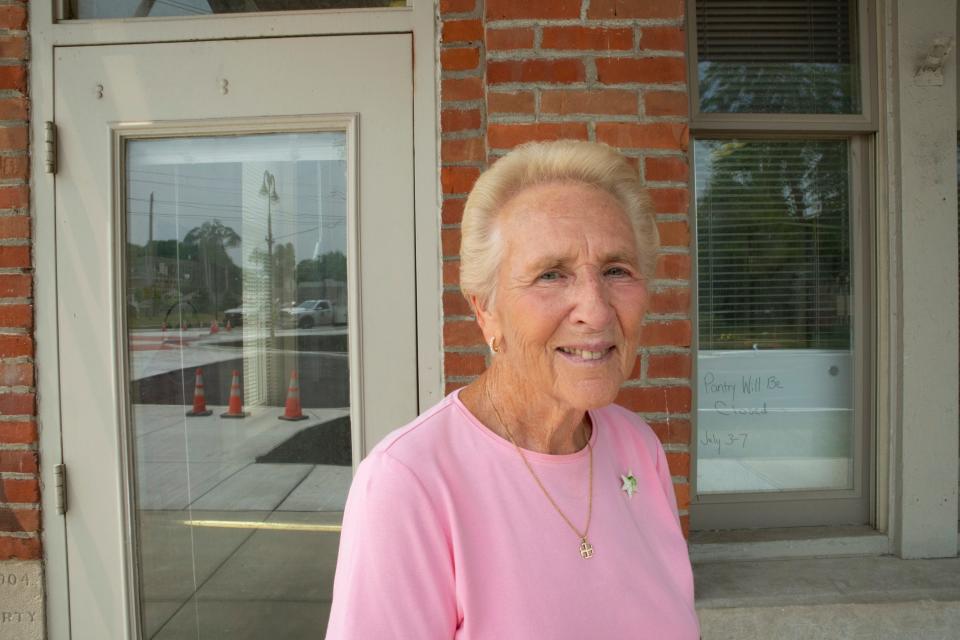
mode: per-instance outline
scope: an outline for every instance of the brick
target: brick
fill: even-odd
[[[10,305],[0,305],[0,328],[18,328],[31,329],[33,325],[33,306],[24,304],[14,304]]]
[[[443,294],[443,308],[445,316],[455,315],[464,316],[473,316],[473,310],[470,305],[460,292],[456,291],[445,291]]]
[[[442,264],[442,283],[445,285],[459,286],[459,272],[460,264],[459,260],[453,260],[451,261],[444,261]]]
[[[691,405],[691,389],[687,386],[676,386],[672,387],[625,387],[620,390],[616,402],[630,410],[643,413],[689,413]]]
[[[660,26],[658,27],[644,27],[641,29],[640,48],[644,50],[671,51],[684,52],[686,48],[686,33],[681,27],[667,26]]]
[[[0,149],[7,151],[24,151],[28,149],[29,135],[28,130],[26,126],[5,126],[0,128]]]
[[[619,50],[630,50],[633,46],[633,28],[604,28],[596,27],[564,26],[562,27],[544,27],[542,33],[541,48],[546,49],[579,50],[598,50],[602,51]]]
[[[15,268],[17,267],[26,268],[31,266],[31,254],[30,247],[26,246],[0,246],[0,268]]]
[[[480,169],[473,167],[441,167],[441,183],[444,194],[465,194],[469,192],[480,173]]]
[[[645,346],[662,346],[689,347],[691,343],[691,325],[689,320],[673,320],[675,321],[647,322],[643,327],[641,333],[641,344]]]
[[[687,313],[690,309],[690,304],[691,296],[689,287],[672,287],[651,292],[647,311],[658,314],[677,313]]]
[[[469,382],[445,382],[445,394],[449,394],[456,390],[464,387]]]
[[[40,528],[40,511],[33,509],[0,509],[0,531],[13,532],[38,532]]]
[[[33,355],[33,340],[31,336],[27,335],[0,335],[0,357],[20,357]]]
[[[655,272],[655,277],[659,279],[680,280],[689,280],[691,275],[691,256],[684,254],[662,254],[657,257]]]
[[[15,421],[17,422],[0,421],[0,443],[11,444],[28,444],[35,443],[38,438],[38,433],[36,423],[32,421]]]
[[[459,224],[462,218],[464,208],[465,198],[446,198],[442,204],[441,215],[441,222],[444,224]]]
[[[689,483],[674,483],[673,488],[675,493],[677,506],[679,510],[684,510],[689,508],[690,502],[690,487]]]
[[[37,560],[41,559],[41,546],[39,538],[35,537],[24,538],[16,537],[0,536],[0,560]]]
[[[27,15],[25,3],[21,4],[16,4],[4,5],[0,6],[0,29],[21,30],[26,30],[27,26]]]
[[[561,115],[586,114],[636,115],[638,111],[638,98],[635,91],[593,89],[595,90],[560,90],[554,91],[546,90],[541,93],[541,112]]]
[[[442,49],[440,53],[440,60],[442,71],[461,71],[472,70],[478,68],[480,59],[479,49],[474,47],[462,47],[460,48],[454,48]]]
[[[684,83],[686,79],[686,63],[683,57],[644,57],[642,58],[600,58],[596,59],[597,77],[600,83],[607,84],[634,83],[659,84]]]
[[[689,225],[684,221],[669,221],[665,222],[658,222],[657,225],[660,237],[660,246],[665,247],[669,246],[676,247],[688,247],[690,242]]]
[[[687,182],[689,178],[689,168],[686,158],[674,157],[647,157],[644,161],[644,176],[646,181],[681,182]]]
[[[508,113],[531,114],[535,112],[535,101],[533,92],[517,92],[513,93],[503,92],[489,92],[487,98],[487,105],[488,113]]]
[[[453,132],[478,129],[481,127],[482,117],[479,109],[446,109],[441,112],[441,131],[446,133]]]
[[[0,216],[0,239],[26,239],[30,238],[31,232],[30,216]]]
[[[635,360],[633,367],[630,374],[629,373],[628,379],[632,379],[639,380],[641,376],[642,361],[642,357],[638,355]]]
[[[504,28],[500,29],[490,28],[486,29],[486,38],[485,43],[488,51],[526,49],[532,48],[534,44],[534,32],[532,28],[524,27],[518,28]]]
[[[689,130],[685,124],[665,122],[657,123],[604,122],[599,122],[596,126],[596,134],[597,140],[618,148],[661,149],[685,150],[688,144]]]
[[[35,451],[23,450],[0,450],[0,472],[25,473],[38,473],[37,453]]]
[[[647,373],[648,378],[689,378],[691,370],[691,356],[688,354],[650,354],[648,362]]]
[[[688,106],[688,96],[686,92],[674,91],[652,91],[644,93],[644,111],[647,116],[687,116],[689,111]]]
[[[13,97],[0,99],[0,120],[26,120],[29,115],[29,104],[27,99],[23,97]]]
[[[685,188],[649,188],[648,193],[652,202],[655,212],[660,213],[687,213],[688,209],[688,190]]]
[[[29,363],[0,363],[0,386],[5,386],[9,387],[18,386],[33,386],[34,378],[34,374],[33,365]]]
[[[484,345],[483,335],[475,321],[450,321],[444,323],[443,332],[443,342],[445,346],[454,346],[463,347],[480,346]]]
[[[667,463],[670,470],[671,476],[676,476],[689,478],[690,474],[690,454],[687,452],[666,452]]]
[[[4,187],[0,188],[0,209],[20,208],[24,208],[28,206],[29,196],[29,190],[27,186],[14,186],[10,187]]]
[[[0,393],[0,415],[33,415],[35,412],[35,393]]]
[[[32,292],[32,281],[30,276],[25,274],[0,274],[0,297],[29,297]]]
[[[486,361],[483,355],[474,353],[461,353],[449,352],[444,354],[444,372],[445,376],[475,376],[481,374],[486,368]]]
[[[487,63],[487,79],[489,84],[524,82],[571,83],[585,80],[585,70],[582,60],[576,59],[565,59],[561,60],[525,60],[517,61],[513,60],[491,61]]]
[[[27,44],[26,36],[2,36],[0,39],[0,58],[4,58],[25,59],[29,50]]]
[[[459,229],[441,229],[441,238],[442,256],[455,256],[459,255],[460,241],[461,235]]]
[[[483,89],[483,79],[480,77],[472,77],[468,78],[446,78],[441,81],[441,97],[444,102],[453,101],[469,101],[478,100],[482,98],[484,94]]]
[[[564,123],[546,123],[492,124],[488,126],[488,141],[491,148],[508,149],[529,141],[538,141],[555,140],[565,138],[587,139],[588,135],[586,123],[566,122]]]
[[[40,498],[40,492],[39,481],[35,479],[8,479],[0,480],[0,502],[29,504],[39,502]]]
[[[489,20],[536,19],[540,20],[553,19],[575,19],[580,17],[581,0],[485,0],[485,16]]]
[[[483,162],[485,155],[485,142],[482,136],[459,139],[444,139],[441,143],[441,161],[444,163],[459,162]]]
[[[681,19],[684,14],[684,0],[592,0],[586,17],[593,19]]]
[[[439,7],[441,14],[458,13],[468,13],[474,11],[476,0],[440,0]]]
[[[684,538],[689,539],[690,533],[690,518],[689,514],[680,514],[680,524],[682,532]]]
[[[689,445],[691,441],[691,424],[689,420],[681,418],[669,418],[671,419],[660,421],[650,421],[649,424],[662,443],[679,444],[685,444]]]
[[[25,155],[23,156],[4,156],[0,157],[0,178],[8,180],[18,179],[21,180],[28,180],[30,171],[29,166],[29,158]]]
[[[478,19],[471,19],[469,20],[459,20],[445,21],[442,26],[441,39],[442,42],[457,42],[478,41],[483,39],[484,33],[483,23]]]
[[[0,66],[0,89],[18,91],[22,93],[26,91],[27,81],[26,70],[24,65],[16,65]]]

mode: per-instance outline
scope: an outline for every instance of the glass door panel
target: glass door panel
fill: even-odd
[[[849,143],[844,140],[757,140],[703,139],[695,141],[699,326],[698,385],[697,494],[776,493],[795,491],[852,490],[855,484],[854,360],[853,265]]]
[[[347,302],[351,285],[346,275],[349,254],[347,138],[344,131],[128,140],[125,145],[126,313],[135,521],[139,536],[139,591],[144,639],[309,638],[322,636],[328,612],[342,509],[352,475],[352,443]]]

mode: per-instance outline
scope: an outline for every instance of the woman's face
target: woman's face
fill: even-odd
[[[502,346],[498,364],[509,368],[535,392],[550,395],[559,405],[579,410],[603,406],[613,401],[634,364],[641,325],[647,302],[646,284],[640,275],[635,235],[626,215],[615,197],[601,190],[581,183],[550,183],[525,189],[507,202],[498,218],[505,251],[500,264],[492,306],[480,312],[480,324],[488,340],[495,335]]]

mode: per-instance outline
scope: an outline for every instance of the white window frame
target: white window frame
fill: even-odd
[[[852,491],[793,491],[778,493],[757,493],[697,495],[697,416],[698,288],[696,250],[694,245],[691,287],[693,336],[691,385],[693,393],[691,452],[691,528],[696,529],[733,529],[805,526],[811,523],[812,510],[822,511],[824,525],[836,525],[843,521],[843,499],[866,500],[868,524],[882,531],[886,529],[886,475],[879,473],[879,455],[887,440],[879,438],[876,399],[878,364],[879,309],[877,259],[878,231],[874,226],[876,206],[874,177],[877,165],[876,141],[879,131],[877,91],[877,10],[870,0],[856,0],[861,114],[790,114],[704,113],[699,111],[696,0],[687,0],[688,68],[690,104],[691,156],[695,139],[737,138],[794,139],[805,137],[846,139],[850,141],[851,231],[854,325],[854,427],[855,483]],[[691,199],[691,235],[696,238],[695,200]],[[689,188],[694,193],[695,172],[691,169]]]

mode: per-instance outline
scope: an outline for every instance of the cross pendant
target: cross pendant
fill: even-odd
[[[592,546],[585,537],[581,539],[580,550],[580,554],[582,558],[587,559],[593,557],[594,551]]]

